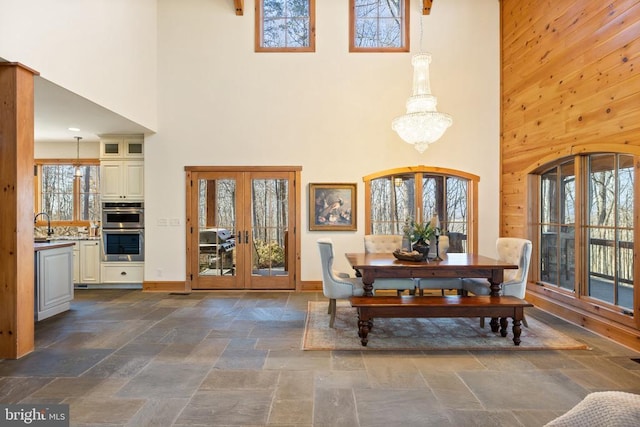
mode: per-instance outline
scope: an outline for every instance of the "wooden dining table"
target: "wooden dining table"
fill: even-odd
[[[351,266],[362,275],[365,296],[373,296],[373,284],[376,278],[485,278],[490,282],[491,296],[499,296],[505,269],[518,269],[517,265],[512,264],[481,255],[469,253],[450,253],[441,260],[415,261],[397,260],[392,253],[345,253],[346,257]]]

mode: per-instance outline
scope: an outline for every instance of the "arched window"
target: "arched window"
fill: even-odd
[[[423,166],[393,169],[376,173],[364,177],[365,189],[365,234],[402,234],[403,225],[407,219],[428,222],[434,215],[438,215],[442,231],[450,236],[450,252],[477,252],[477,189],[479,180],[478,176],[455,170]]]
[[[553,291],[549,296],[560,299],[568,297],[584,301],[587,310],[596,304],[601,315],[608,307],[611,316],[626,318],[634,315],[634,253],[635,183],[638,172],[634,166],[637,156],[625,153],[592,153],[567,158],[543,167],[537,172],[539,197],[538,216],[535,222],[537,231],[538,263],[536,282]]]

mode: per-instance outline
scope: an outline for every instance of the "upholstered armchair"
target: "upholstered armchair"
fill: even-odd
[[[365,253],[392,253],[397,249],[402,248],[402,235],[364,235],[364,243]],[[383,278],[381,279],[376,279],[373,284],[374,292],[377,290],[396,290],[399,296],[406,289],[411,293],[415,293],[417,282],[412,279],[404,278],[392,279],[394,278]]]
[[[362,281],[357,278],[352,278],[346,273],[337,272],[333,268],[334,253],[332,239],[322,238],[317,241],[320,254],[322,267],[322,273],[323,293],[325,297],[329,298],[329,304],[328,313],[330,317],[329,325],[332,329],[334,326],[336,310],[336,299],[346,299],[352,296],[362,296],[364,292]]]
[[[496,245],[498,253],[499,260],[508,263],[518,265],[518,269],[505,269],[503,281],[501,288],[501,295],[513,296],[523,299],[526,293],[526,287],[532,249],[532,245],[531,241],[520,238],[501,237],[497,239]],[[487,279],[466,278],[462,280],[462,286],[463,292],[471,292],[476,295],[490,295],[490,285]],[[484,326],[484,317],[481,320],[481,326]],[[526,326],[528,326],[525,318],[522,323]]]

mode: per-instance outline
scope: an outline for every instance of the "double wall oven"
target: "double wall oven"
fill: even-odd
[[[144,261],[144,206],[143,202],[103,202],[102,207],[102,261],[107,262],[140,261]]]

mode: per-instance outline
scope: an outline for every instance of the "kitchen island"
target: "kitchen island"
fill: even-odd
[[[35,290],[34,315],[36,321],[42,320],[70,309],[70,303],[73,299],[74,288],[73,283],[73,248],[76,242],[62,241],[34,243],[34,260],[35,264],[34,273]]]

